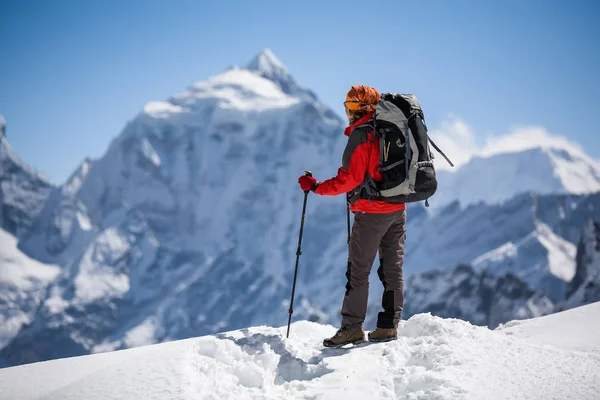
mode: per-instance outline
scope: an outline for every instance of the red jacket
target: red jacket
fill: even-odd
[[[342,166],[338,170],[337,176],[321,182],[315,190],[316,194],[333,196],[352,191],[362,183],[367,171],[375,181],[381,181],[381,175],[378,170],[380,154],[379,147],[379,139],[377,135],[372,143],[374,132],[368,128],[359,126],[369,121],[374,113],[369,113],[345,129],[345,135],[349,137],[342,159]],[[405,204],[395,204],[377,200],[360,199],[351,204],[351,211],[381,214],[405,209]]]

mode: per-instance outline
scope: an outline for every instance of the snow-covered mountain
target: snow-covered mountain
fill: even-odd
[[[272,52],[265,50],[243,68],[236,67],[194,85],[164,101],[149,102],[114,140],[100,160],[85,160],[63,186],[52,189],[41,209],[19,236],[19,249],[38,261],[63,268],[49,286],[35,316],[0,353],[0,362],[9,365],[144,345],[259,324],[280,325],[287,317],[303,195],[295,180],[307,168],[323,180],[336,173],[346,140],[343,122],[311,92],[301,87]],[[600,194],[540,196],[534,193],[518,195],[500,204],[449,205],[431,214],[419,205],[410,207],[405,268],[406,276],[433,269],[447,269],[449,275],[458,264],[473,264],[474,272],[455,279],[457,287],[447,287],[447,294],[461,292],[461,284],[486,276],[486,281],[465,297],[478,301],[486,315],[471,316],[470,320],[492,325],[514,318],[544,314],[544,294],[554,301],[563,300],[569,280],[576,274],[575,253],[584,222],[599,214]],[[344,288],[347,253],[344,199],[311,195],[308,204],[293,318],[337,324]],[[502,295],[491,300],[502,303],[518,285],[518,297],[525,305],[487,304],[484,292],[509,271],[540,294],[534,295],[510,279],[500,285]],[[378,307],[380,286],[373,270],[371,305]],[[417,303],[427,306],[434,303],[424,296]],[[532,298],[537,308],[529,306]]]
[[[60,270],[58,266],[46,265],[31,259],[17,249],[17,240],[13,235],[0,228],[0,348],[4,347],[18,334],[23,326],[31,323],[41,302],[45,299],[47,285],[59,274]]]
[[[576,261],[577,262],[575,275],[569,286],[568,298],[563,306],[565,308],[572,308],[584,304],[600,301],[600,223],[591,219],[585,226],[581,239],[578,246]]]
[[[473,399],[596,399],[600,389],[600,302],[545,317],[516,322],[491,330],[454,319],[444,319],[426,314],[417,315],[400,323],[398,340],[388,343],[368,344],[338,349],[322,349],[321,340],[334,333],[335,327],[302,321],[292,324],[290,339],[285,339],[285,328],[255,327],[208,336],[122,351],[53,361],[0,370],[0,397],[8,399],[33,400],[84,399],[88,400],[121,399],[125,400],[202,399],[370,399],[374,398],[462,400]]]
[[[11,148],[4,133],[4,119],[0,117],[0,349],[9,343],[19,332],[21,327],[31,322],[46,294],[46,286],[59,274],[59,267],[40,263],[25,255],[17,249],[17,240],[15,236],[24,233],[30,228],[35,217],[42,207],[53,186],[47,179],[23,162]]]
[[[600,162],[588,156],[576,146],[558,142],[517,151],[475,157],[455,171],[438,171],[439,185],[438,192],[431,202],[434,207],[446,205],[456,200],[465,205],[483,202],[490,204],[503,202],[521,193],[530,192],[541,194],[582,194],[600,192]],[[446,162],[442,159],[436,162]]]
[[[598,216],[600,212],[600,193],[589,195],[539,195],[530,193],[517,196],[501,204],[489,204],[482,203],[462,208],[456,201],[433,215],[421,212],[408,218],[405,270],[408,274],[442,268],[453,268],[459,264],[473,265],[478,272],[484,270],[496,276],[511,273],[519,277],[532,288],[541,291],[557,302],[564,299],[568,284],[575,274],[576,243],[580,240],[581,228],[589,218]]]
[[[14,235],[18,235],[29,229],[33,219],[43,206],[48,195],[53,186],[50,181],[23,162],[12,149],[3,133],[0,133],[0,228]]]
[[[308,167],[321,176],[336,171],[342,151],[344,146],[343,124],[333,112],[308,94],[304,96],[287,94],[275,81],[262,77],[276,71],[280,82],[293,82],[270,52],[263,53],[246,68],[234,68],[191,87],[164,102],[150,102],[114,141],[102,159],[84,162],[65,185],[53,191],[30,231],[21,238],[19,245],[27,254],[43,262],[61,264],[65,269],[51,287],[33,322],[0,355],[11,364],[146,344],[248,325],[285,320],[302,198],[295,179]],[[302,281],[308,285],[318,275],[322,281],[314,290],[328,289],[334,271],[326,255],[336,260],[344,257],[344,200],[310,198],[311,221],[306,223],[312,239],[306,241]],[[295,314],[300,317],[315,313],[306,297],[299,296]],[[327,224],[335,218],[333,209],[341,210],[338,224]],[[325,303],[322,295],[314,299],[319,305]],[[319,264],[311,255],[320,254]],[[334,245],[337,232],[340,245]]]
[[[554,304],[547,296],[533,290],[516,276],[509,274],[498,277],[485,271],[477,272],[468,265],[460,265],[453,269],[445,270],[435,270],[413,275],[407,280],[405,293],[406,301],[403,317],[408,318],[418,313],[429,312],[437,316],[463,319],[476,325],[487,326],[494,328],[500,324],[515,319],[525,319],[549,314],[554,311]]]

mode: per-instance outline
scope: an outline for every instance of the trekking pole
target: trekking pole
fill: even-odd
[[[290,327],[293,310],[293,306],[297,276],[299,260],[301,253],[301,245],[305,215],[308,193],[309,195],[310,190],[304,192],[304,197],[300,228],[299,235],[298,245],[296,255],[296,259],[292,290],[289,310],[289,314],[287,330],[286,338],[289,338]],[[305,175],[311,177],[312,173],[309,171],[305,171]]]

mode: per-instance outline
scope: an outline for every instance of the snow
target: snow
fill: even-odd
[[[82,162],[78,168],[70,177],[65,184],[61,187],[62,193],[68,196],[74,196],[78,193],[90,170],[92,163],[91,159],[87,159]]]
[[[92,230],[93,227],[90,218],[86,215],[80,212],[76,212],[76,216],[78,223],[80,227],[83,231],[88,231]]]
[[[501,203],[523,192],[532,192],[540,194],[563,193],[581,194],[600,192],[600,162],[585,154],[580,147],[564,138],[550,135],[540,128],[523,128],[492,141],[481,151],[476,150],[471,129],[459,120],[451,124],[447,122],[443,123],[440,133],[432,130],[434,140],[439,137],[438,144],[442,149],[448,148],[450,158],[454,161],[451,154],[456,154],[457,168],[447,169],[441,156],[436,157],[435,162],[439,171],[438,178],[439,184],[438,191],[429,202],[437,209],[457,199],[465,206],[483,201],[488,204]],[[453,140],[456,139],[470,150],[465,154]]]
[[[566,350],[573,351],[600,354],[600,301],[587,305],[578,307],[565,311],[529,320],[512,321],[501,326],[496,330],[514,336],[529,342],[559,347]]]
[[[544,292],[555,301],[561,301],[564,297],[567,283],[574,277],[576,269],[575,257],[577,250],[576,246],[558,235],[546,224],[539,221],[534,221],[535,230],[515,242],[510,241],[496,248],[473,259],[470,264],[479,270],[485,270],[497,276],[501,276],[506,273],[511,273],[521,278],[533,288]]]
[[[144,157],[150,161],[155,167],[160,167],[161,163],[161,160],[158,154],[155,150],[150,142],[146,137],[142,141],[142,150]]]
[[[30,287],[31,283],[31,279],[48,282],[55,278],[59,271],[58,266],[44,264],[30,258],[21,252],[17,247],[17,242],[16,238],[4,230],[0,229],[0,282],[8,283],[22,289],[26,289]]]
[[[474,259],[472,262],[473,266],[487,265],[499,263],[504,263],[509,260],[518,256],[518,246],[511,242],[508,242],[498,247],[498,248],[488,252]]]
[[[566,282],[570,282],[574,277],[576,270],[575,258],[577,250],[575,245],[563,239],[557,235],[545,224],[539,223],[537,235],[539,242],[548,250],[548,266],[549,270],[553,275]]]
[[[576,246],[572,243],[555,234],[549,226],[537,221],[535,230],[522,239],[515,243],[509,242],[472,260],[471,264],[479,269],[485,269],[491,272],[498,268],[503,269],[495,271],[498,275],[507,272],[519,275],[525,275],[534,270],[539,269],[541,260],[540,253],[545,253],[544,257],[546,261],[549,272],[564,282],[569,282],[575,274],[576,266],[575,262]]]
[[[542,127],[536,126],[519,126],[513,128],[510,132],[502,136],[488,138],[484,147],[479,153],[482,157],[487,157],[498,154],[520,152],[531,149],[540,148],[547,150],[553,149],[558,150],[564,150],[570,153],[584,154],[582,148],[577,144],[562,136],[550,134],[547,130]]]
[[[552,161],[556,175],[560,178],[562,184],[567,192],[576,194],[585,193],[591,193],[600,191],[600,162],[587,156],[583,151],[575,152],[571,152],[561,149],[552,149],[547,151]]]
[[[147,114],[155,118],[168,118],[172,114],[185,112],[186,110],[185,108],[163,101],[152,101],[147,103],[144,107],[143,111]]]
[[[80,265],[79,272],[75,278],[75,296],[84,303],[89,303],[105,297],[120,296],[127,292],[130,287],[128,274],[113,267],[115,263],[124,258],[127,252],[130,248],[130,244],[127,238],[115,228],[110,228],[99,235],[96,241],[96,245],[87,249],[84,253]]]
[[[0,349],[6,345],[19,331],[23,325],[29,324],[32,320],[35,310],[41,301],[46,285],[50,282],[59,274],[60,270],[58,266],[44,264],[30,258],[18,249],[16,238],[0,228]]]
[[[406,321],[401,321],[398,340],[388,343],[370,344],[338,349],[322,348],[321,340],[335,332],[335,327],[303,321],[293,323],[289,340],[285,338],[285,328],[255,327],[209,336],[120,351],[32,364],[0,370],[0,398],[30,400],[79,399],[229,399],[356,399],[377,398],[416,399],[562,399],[566,398],[595,399],[600,389],[600,302],[550,316],[507,324],[493,331],[455,319],[444,319],[421,313]]]
[[[286,67],[269,48],[266,48],[253,59],[245,68],[252,71],[258,71],[270,75],[286,73],[288,72]]]
[[[289,107],[300,101],[295,97],[285,94],[273,81],[260,76],[246,69],[237,69],[233,68],[204,82],[197,83],[192,87],[195,91],[192,95],[198,99],[210,97],[218,97],[221,101],[222,107],[230,108],[243,111],[264,111],[270,109],[280,109]]]

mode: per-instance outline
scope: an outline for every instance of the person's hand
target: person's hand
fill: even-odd
[[[300,185],[300,187],[304,192],[313,191],[315,190],[319,183],[315,177],[307,175],[303,175],[298,178],[298,181]]]

